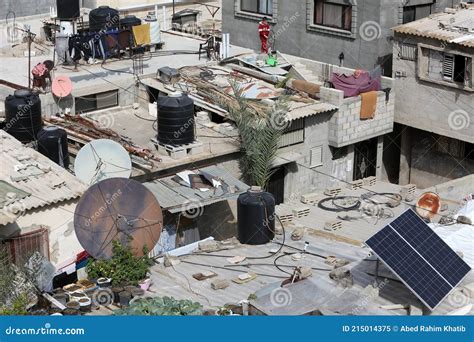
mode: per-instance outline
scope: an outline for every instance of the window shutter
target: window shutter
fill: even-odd
[[[454,72],[454,55],[450,54],[444,54],[443,65],[443,78],[449,80],[453,80]]]
[[[311,168],[323,165],[322,146],[319,146],[312,149],[311,148],[310,155],[310,166]]]

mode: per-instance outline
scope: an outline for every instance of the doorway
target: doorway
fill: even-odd
[[[377,137],[372,139],[357,143],[354,146],[354,167],[353,180],[359,180],[371,176],[376,176],[377,152]]]
[[[274,196],[276,205],[280,204],[284,202],[284,181],[286,173],[284,167],[279,167],[273,170],[274,171],[268,183],[267,188],[267,192],[271,193]]]

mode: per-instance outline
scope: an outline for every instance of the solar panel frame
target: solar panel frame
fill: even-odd
[[[409,208],[405,212],[366,241],[366,245],[370,247],[378,258],[383,261],[387,268],[395,274],[423,303],[427,307],[433,311],[441,304],[452,291],[455,288],[462,282],[469,273],[471,269],[469,265],[456,254],[420,217]],[[392,223],[397,222],[406,215],[412,215],[414,214],[419,221],[419,223],[423,223],[423,227],[428,229],[433,233],[429,235],[438,237],[437,242],[446,246],[450,251],[456,255],[456,261],[460,261],[467,266],[468,269],[462,277],[453,285],[415,248],[392,226]],[[422,264],[426,265],[436,274],[437,278],[442,280],[442,284],[449,286],[443,289],[434,287],[435,282],[430,282],[425,285],[425,289],[429,287],[430,294],[436,294],[436,290],[443,290],[442,292],[443,296],[437,296],[435,301],[431,300],[432,296],[424,296],[424,293],[420,293],[419,289],[415,290],[415,286],[405,274],[401,274],[404,269],[403,267],[397,271],[392,267],[393,263],[389,258],[396,258],[397,253],[403,250],[401,248],[399,244],[397,249],[392,250],[392,257],[383,257],[377,247],[372,245],[380,236],[387,235],[387,231],[398,235],[397,240],[408,246],[410,251],[414,252],[410,254],[405,251],[407,258],[414,253],[416,255],[424,261]],[[423,280],[425,279],[417,273],[416,276]],[[395,247],[393,242],[390,247]]]

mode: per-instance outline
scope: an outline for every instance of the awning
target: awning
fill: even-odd
[[[239,195],[247,191],[250,187],[231,175],[226,170],[213,166],[201,168],[202,169],[192,170],[196,173],[206,173],[220,180],[222,186],[204,191],[200,189],[194,189],[174,180],[176,176],[168,177],[150,182],[144,184],[155,196],[160,204],[161,208],[172,213],[176,213],[191,210],[195,210],[211,204],[236,198]]]

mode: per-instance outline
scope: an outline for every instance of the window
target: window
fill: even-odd
[[[279,148],[287,147],[304,142],[304,131],[305,125],[304,118],[301,119],[293,120],[290,126],[285,130],[280,139]]]
[[[348,4],[344,1],[339,0],[314,0],[314,24],[324,26],[336,28],[349,31],[351,30],[352,22],[352,6]]]
[[[318,167],[323,165],[323,148],[321,145],[310,150],[310,168]]]
[[[118,90],[109,91],[95,94],[94,94],[77,97],[75,99],[75,111],[84,113],[107,108],[113,107],[118,105]]]
[[[415,61],[416,61],[417,51],[417,46],[413,44],[402,43],[401,42],[400,47],[399,57],[404,60]]]
[[[49,233],[47,228],[40,228],[40,229],[15,237],[6,240],[6,242],[9,246],[10,254],[14,263],[18,265],[22,264],[36,252],[38,252],[47,259],[49,260]]]
[[[432,13],[432,7],[433,3],[429,3],[431,4],[427,4],[415,6],[409,6],[403,7],[403,24],[404,24],[417,20],[427,17]]]
[[[468,91],[473,91],[472,76],[473,72],[472,57],[456,50],[449,49],[442,47],[437,47],[420,43],[418,45],[417,61],[418,76],[421,80],[428,81],[448,86],[462,89]]]
[[[257,13],[258,14],[272,16],[273,14],[273,0],[241,0],[240,9],[245,12]]]
[[[464,84],[468,77],[468,68],[470,65],[470,58],[464,56],[446,53],[445,52],[443,57],[442,71],[443,79],[446,81],[455,82]]]

